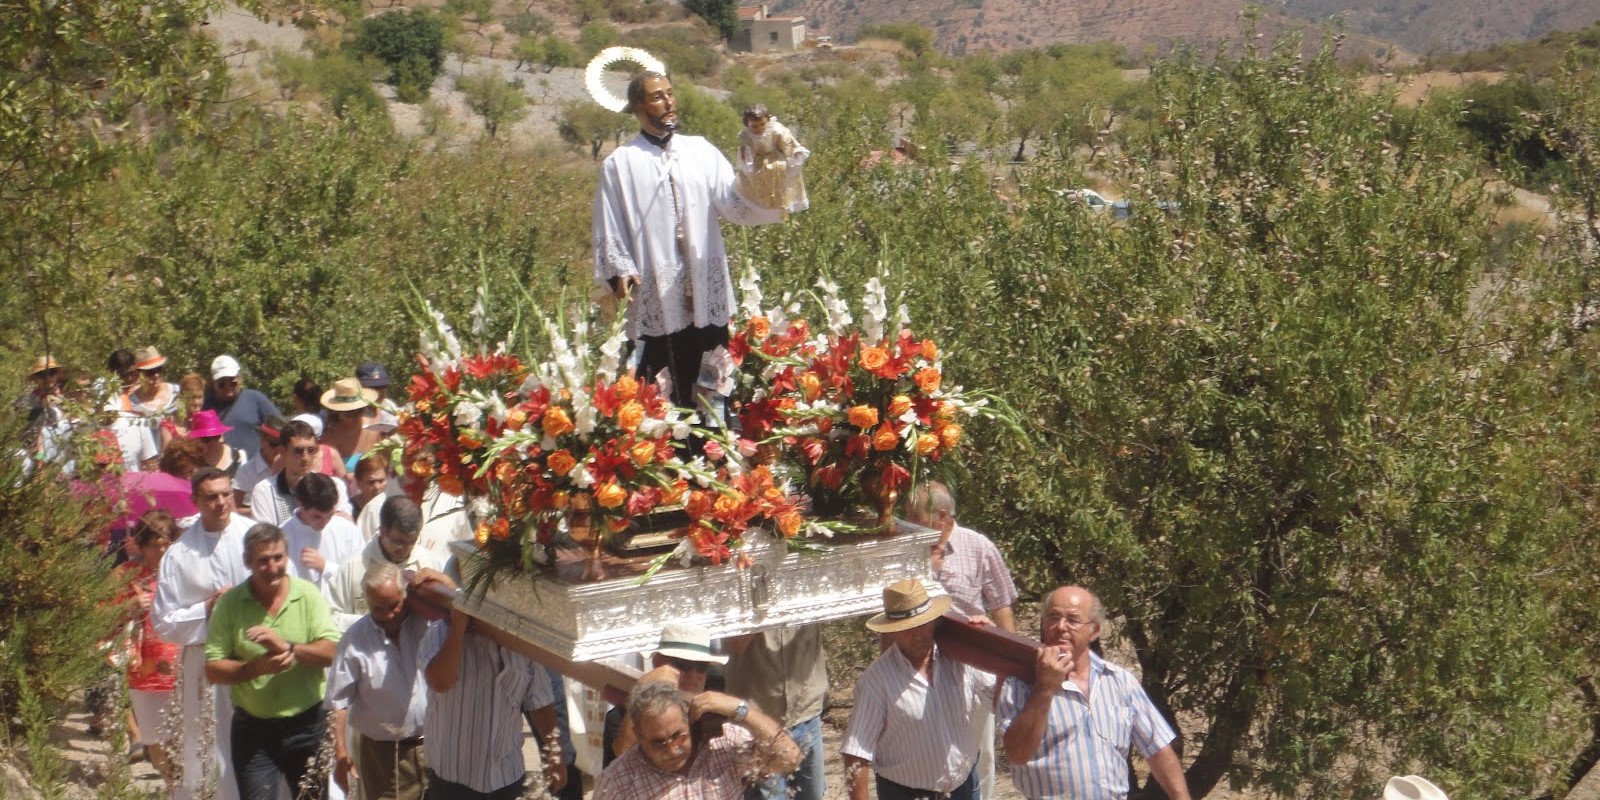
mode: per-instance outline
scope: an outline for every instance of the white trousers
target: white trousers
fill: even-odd
[[[204,645],[188,645],[183,650],[179,685],[182,719],[177,753],[173,753],[173,760],[182,764],[182,780],[174,789],[173,800],[239,800],[238,790],[231,766],[231,735],[232,707],[227,686],[214,686],[205,680],[204,670],[205,664]],[[214,744],[209,753],[201,753],[201,746],[207,724],[212,727]]]

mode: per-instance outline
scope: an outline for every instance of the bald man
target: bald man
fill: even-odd
[[[1069,797],[1091,800],[1122,800],[1129,795],[1127,760],[1131,745],[1137,745],[1160,786],[1172,800],[1190,800],[1182,768],[1172,744],[1178,737],[1131,673],[1094,655],[1089,646],[1103,630],[1105,615],[1098,597],[1083,587],[1066,586],[1048,594],[1041,608],[1041,648],[1036,660],[1036,679],[1031,686],[1013,677],[1003,685],[996,713],[1016,789],[1029,799]]]

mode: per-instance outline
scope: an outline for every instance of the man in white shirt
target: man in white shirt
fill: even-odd
[[[421,800],[425,773],[421,735],[427,707],[427,690],[418,656],[429,623],[419,615],[410,614],[406,604],[406,581],[397,565],[386,561],[372,565],[359,580],[364,605],[371,612],[357,618],[342,638],[330,672],[326,701],[334,716],[335,781],[348,792],[350,775],[359,775],[365,800]],[[356,730],[354,755],[347,745],[347,728]],[[448,579],[434,573],[433,578],[450,586]]]
[[[284,443],[284,450],[280,458],[281,470],[275,477],[259,482],[252,491],[250,506],[252,515],[256,521],[269,523],[282,527],[289,521],[298,504],[293,491],[303,478],[312,473],[321,447],[310,427],[301,421],[290,421],[283,429],[281,438]],[[334,481],[339,496],[334,513],[342,512],[347,517],[352,516],[344,481]]]
[[[287,544],[290,574],[316,585],[325,598],[330,596],[328,585],[338,566],[360,554],[363,544],[359,531],[351,520],[334,515],[339,498],[337,486],[341,482],[320,473],[310,473],[296,485],[294,492],[298,506],[291,519],[282,525]]]
[[[281,466],[280,462],[283,451],[282,432],[288,422],[279,416],[273,416],[261,424],[258,456],[247,458],[234,475],[235,500],[239,513],[252,515],[250,505],[255,487],[268,478],[276,476]]]
[[[423,523],[421,508],[407,496],[398,496],[386,500],[379,515],[379,532],[358,554],[342,563],[329,579],[328,590],[336,624],[346,630],[368,612],[367,598],[362,585],[363,576],[380,564],[390,564],[401,570],[415,573],[425,569],[439,569],[442,563],[429,551],[417,547]]]
[[[876,775],[876,795],[879,800],[910,800],[932,796],[960,800],[977,800],[978,739],[970,720],[993,701],[995,678],[941,654],[932,637],[939,619],[951,606],[949,596],[930,597],[920,581],[912,579],[895,582],[884,590],[884,611],[867,621],[868,629],[885,635],[890,645],[861,675],[855,687],[855,703],[843,747],[850,800],[868,800],[868,764]]]
[[[777,223],[785,216],[781,209],[765,209],[738,195],[734,170],[721,151],[702,137],[676,134],[678,119],[672,83],[667,76],[647,71],[634,76],[628,87],[628,108],[640,122],[641,134],[615,150],[602,165],[593,212],[596,281],[627,302],[628,335],[645,343],[639,373],[652,379],[663,369],[670,369],[675,404],[693,408],[694,389],[704,355],[727,343],[733,295],[720,219],[746,225]]]
[[[233,513],[231,480],[220,470],[206,466],[191,478],[193,500],[201,517],[172,544],[161,562],[151,620],[162,640],[184,646],[178,687],[182,704],[182,725],[176,758],[182,765],[182,783],[173,790],[175,800],[194,800],[202,796],[208,783],[215,786],[218,800],[237,800],[239,792],[230,765],[232,709],[227,686],[211,686],[204,677],[207,624],[212,605],[226,590],[250,577],[243,558],[243,539],[253,521]],[[202,752],[207,725],[211,727],[214,744],[210,752]]]

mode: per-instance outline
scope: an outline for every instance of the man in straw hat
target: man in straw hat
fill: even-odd
[[[651,656],[652,674],[675,682],[681,692],[695,696],[704,691],[711,665],[726,665],[729,657],[712,653],[710,631],[703,626],[690,623],[674,622],[666,625],[660,635],[657,649]],[[623,707],[615,707],[606,714],[603,738],[606,766],[627,751],[638,740]]]
[[[918,798],[973,800],[977,797],[976,763],[979,745],[971,719],[993,699],[994,677],[943,655],[933,640],[936,624],[952,603],[948,596],[930,597],[920,580],[908,579],[892,583],[883,591],[884,611],[866,622],[867,629],[883,634],[889,645],[859,678],[855,690],[855,703],[843,746],[850,800],[868,800],[867,764],[875,773],[878,800],[911,800]]]
[[[676,133],[678,118],[672,80],[659,72],[644,71],[634,76],[628,87],[626,109],[640,122],[641,134],[615,150],[602,164],[593,211],[595,280],[627,304],[628,334],[644,343],[639,373],[653,379],[665,369],[671,377],[673,402],[691,408],[704,356],[726,345],[734,297],[719,220],[751,225],[781,222],[783,210],[759,208],[737,195],[735,172],[722,152],[704,138]]]
[[[1016,789],[1029,799],[1069,797],[1091,800],[1119,800],[1128,796],[1128,759],[1130,746],[1136,744],[1159,785],[1171,800],[1188,800],[1189,796],[1181,764],[1172,745],[1177,736],[1132,674],[1092,653],[1089,645],[1100,635],[1105,617],[1101,601],[1085,588],[1067,585],[1048,594],[1042,606],[1041,636],[1044,646],[1036,656],[1036,677],[1032,686],[1012,677],[1002,687],[996,713]]]

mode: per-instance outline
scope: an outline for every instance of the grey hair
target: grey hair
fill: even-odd
[[[1075,588],[1087,594],[1090,598],[1090,621],[1097,625],[1100,629],[1104,630],[1106,619],[1106,613],[1103,603],[1096,593],[1086,587],[1080,586],[1060,586],[1045,595],[1040,604],[1041,608],[1049,605],[1055,593]]]
[[[934,513],[943,512],[954,518],[956,511],[955,497],[951,489],[941,481],[929,480],[917,484],[911,491],[907,501],[908,509],[925,509],[931,517]]]
[[[662,681],[650,681],[638,684],[629,694],[627,706],[627,717],[634,726],[636,732],[641,729],[642,722],[645,717],[658,715],[670,708],[676,708],[682,712],[686,723],[690,720],[690,711],[688,702],[675,684]]]
[[[379,511],[380,529],[387,530],[409,536],[416,535],[421,531],[423,524],[422,513],[417,503],[407,496],[397,495],[386,500]]]
[[[378,588],[387,585],[392,584],[399,588],[404,589],[403,573],[399,567],[386,561],[381,561],[374,564],[365,571],[361,583],[364,591]]]
[[[670,84],[671,78],[663,73],[650,70],[644,70],[634,75],[630,80],[627,87],[627,105],[624,109],[624,113],[632,113],[637,107],[648,101],[645,96],[644,83],[648,79],[658,78],[667,79]]]
[[[249,529],[244,536],[243,551],[245,562],[248,566],[252,553],[259,548],[272,544],[286,542],[286,537],[282,530],[273,524],[263,522],[256,524]]]

